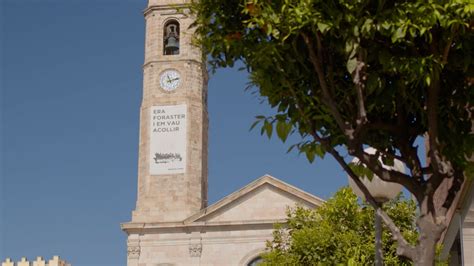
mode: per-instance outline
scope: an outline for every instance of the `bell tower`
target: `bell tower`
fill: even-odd
[[[132,223],[151,223],[180,222],[207,206],[207,165],[208,129],[207,98],[207,73],[203,61],[201,49],[192,44],[193,29],[189,28],[193,20],[188,8],[189,0],[149,0],[147,8],[144,12],[146,24],[145,57],[143,69],[143,97],[140,110],[140,123],[138,177],[138,189],[136,207],[132,214]]]

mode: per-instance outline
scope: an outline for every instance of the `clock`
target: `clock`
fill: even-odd
[[[173,91],[177,89],[180,84],[181,81],[179,72],[175,70],[166,70],[161,74],[160,79],[160,87],[166,91]]]

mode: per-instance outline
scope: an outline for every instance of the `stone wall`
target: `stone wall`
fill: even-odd
[[[273,224],[268,223],[266,224],[241,224],[231,225],[175,228],[163,229],[155,229],[145,230],[143,234],[132,234],[129,236],[128,259],[128,266],[155,266],[159,265],[180,266],[190,266],[194,265],[207,266],[246,266],[252,260],[265,251],[265,242],[272,239]]]
[[[143,68],[143,98],[140,110],[140,120],[137,203],[131,219],[135,222],[174,222],[183,220],[207,206],[207,178],[208,128],[207,99],[207,72],[202,60],[202,50],[191,43],[194,30],[189,27],[195,21],[187,8],[176,8],[189,0],[154,0],[149,2],[149,6],[144,12],[146,24],[145,49],[145,60]],[[149,171],[152,160],[150,153],[150,109],[159,106],[173,106],[176,105],[186,105],[187,109],[186,118],[186,165],[184,173],[153,174]],[[171,20],[178,22],[180,26],[179,43],[179,54],[173,55],[163,55],[164,45],[163,39],[165,24]],[[160,85],[160,76],[167,70],[173,69],[181,74],[181,84],[173,91],[165,91]]]
[[[21,260],[17,262],[12,261],[9,257],[3,262],[2,262],[1,266],[70,266],[72,265],[63,260],[58,256],[54,256],[51,260],[47,261],[45,260],[41,257],[37,257],[35,261],[28,261],[26,257],[21,258]]]

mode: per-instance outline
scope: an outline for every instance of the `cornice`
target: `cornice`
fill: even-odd
[[[130,222],[121,224],[121,229],[127,233],[134,232],[141,232],[151,230],[169,230],[167,229],[176,230],[203,231],[207,229],[211,230],[217,227],[223,227],[230,228],[228,227],[245,228],[256,228],[267,227],[271,229],[275,223],[284,224],[286,223],[286,219],[274,219],[270,220],[246,221],[240,221],[232,222],[234,221],[218,222],[195,222],[187,224],[183,222],[157,223],[142,223]]]
[[[204,63],[194,59],[177,59],[173,60],[153,60],[149,61],[142,65],[142,68],[145,68],[152,64],[170,63],[177,62],[187,62],[200,65],[204,65]]]
[[[256,242],[265,243],[266,239],[267,241],[272,234],[268,234],[253,235],[245,236],[239,235],[241,236],[226,236],[210,237],[206,236],[201,239],[202,243],[207,245],[211,244],[247,243]],[[189,238],[177,238],[157,239],[149,238],[140,240],[140,245],[143,247],[173,246],[186,245],[190,243]]]
[[[189,8],[190,4],[169,4],[165,5],[155,5],[147,7],[143,12],[143,14],[145,17],[149,14],[154,11],[173,10],[175,10]],[[181,13],[183,12],[178,12]]]

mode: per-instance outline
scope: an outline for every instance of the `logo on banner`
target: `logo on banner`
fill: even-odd
[[[155,157],[152,159],[154,159],[156,164],[173,162],[174,161],[176,160],[181,161],[183,160],[180,154],[176,153],[172,154],[173,153],[155,153]]]

